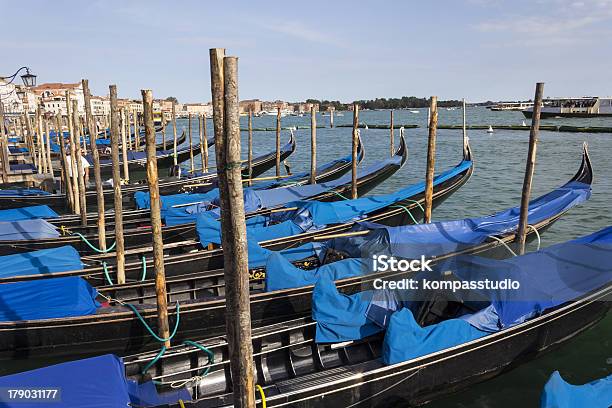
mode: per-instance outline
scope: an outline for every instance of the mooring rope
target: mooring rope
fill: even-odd
[[[259,392],[261,397],[262,407],[262,408],[266,408],[266,399],[264,391],[262,387],[258,384],[255,385],[256,388]]]
[[[490,235],[489,238],[491,238],[501,243],[513,256],[517,256],[517,254],[501,239],[493,235]]]
[[[214,364],[214,353],[204,346],[198,343],[188,340],[184,340],[183,344],[195,347],[203,351],[207,354],[208,358],[207,366],[203,372],[197,375],[185,380],[178,380],[170,383],[170,387],[174,389],[178,388],[182,388],[188,384],[192,383],[196,384],[203,380],[210,370],[212,364]]]
[[[418,222],[411,213],[409,209],[403,205],[397,204],[395,205],[389,206],[392,208],[400,208],[405,210],[410,217],[414,223],[414,224],[418,224]]]
[[[70,229],[62,225],[61,227],[60,225],[60,231],[61,231],[63,235],[74,235],[78,236],[93,250],[98,253],[107,253],[111,251],[115,248],[116,244],[116,241],[108,248],[106,250],[102,250],[94,246],[85,236],[80,233],[76,232],[71,232]]]
[[[541,242],[541,238],[539,233],[537,229],[532,225],[528,225],[526,226],[530,228],[533,230],[537,237],[538,242],[536,251],[538,251],[540,250]]]
[[[146,257],[144,255],[142,256],[143,272],[141,277],[141,281],[144,281],[146,277],[147,271]]]

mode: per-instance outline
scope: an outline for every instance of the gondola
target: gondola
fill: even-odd
[[[27,194],[29,190],[24,190],[23,195],[0,195],[0,209],[16,208],[35,205],[47,205],[61,214],[67,212],[65,194],[53,194],[41,192],[36,194]],[[191,177],[174,177],[162,178],[159,182],[160,194],[164,195],[177,193],[187,186],[193,184],[207,183],[212,181],[217,177],[215,172]],[[124,219],[129,219],[134,215],[139,218],[146,214],[146,212],[138,212],[134,214],[125,210],[133,207],[132,196],[138,191],[148,191],[148,184],[142,181],[137,183],[131,183],[122,187],[124,210]],[[253,159],[253,173],[256,177],[274,166],[275,160],[275,153],[269,153]],[[97,218],[96,209],[96,190],[92,188],[86,192],[86,199],[90,212],[87,217],[94,223]],[[289,141],[281,150],[281,158],[284,160],[294,152],[296,146],[295,139],[292,135]],[[112,208],[114,197],[113,188],[104,188],[105,207]],[[72,216],[73,220],[79,219],[79,216]],[[243,168],[247,169],[245,164]]]
[[[32,251],[41,249],[66,245],[73,245],[81,254],[95,254],[96,250],[89,244],[97,241],[96,227],[88,227],[92,234],[87,234],[87,229],[73,229],[70,235],[58,237],[58,232],[50,232],[55,237],[43,239],[19,240],[12,241],[8,240],[0,241],[0,254],[7,254]],[[382,182],[399,170],[407,158],[407,150],[404,142],[402,142],[394,157],[386,160],[384,165],[373,165],[369,171],[365,171],[358,179],[358,191],[366,192]],[[151,242],[151,231],[148,225],[148,220],[132,221],[133,228],[124,230],[124,236],[126,248],[130,248],[147,245]],[[162,229],[164,242],[170,243],[187,240],[193,240],[196,236],[195,224],[180,224],[182,225],[167,226]],[[350,182],[340,182],[333,192],[327,191],[319,196],[310,197],[310,199],[319,199],[323,196],[330,200],[338,199],[339,195],[350,189]],[[48,229],[47,222],[40,222],[34,227]],[[108,233],[107,238],[111,243],[114,238],[112,233]],[[113,257],[112,253],[107,255]],[[141,221],[142,226],[138,225]],[[81,234],[82,230],[85,234]]]
[[[59,355],[90,351],[90,343],[95,342],[100,353],[109,351],[122,353],[139,351],[155,345],[138,319],[131,311],[122,306],[110,306],[97,309],[96,315],[21,322],[9,322],[0,324],[0,357],[33,356],[46,353]],[[224,329],[223,271],[215,271],[210,273],[190,274],[169,278],[167,282],[170,304],[180,300],[180,324],[174,341],[196,338],[204,333],[208,335],[221,334]],[[256,326],[302,317],[310,313],[312,290],[311,286],[262,293],[261,280],[252,282],[254,292],[251,296],[252,323]],[[153,327],[156,321],[155,306],[151,303],[155,296],[154,283],[149,281],[98,289],[103,298],[119,299],[137,306],[142,316]],[[494,251],[515,240],[515,230],[511,230],[464,250],[438,257],[437,263],[460,254],[483,254]],[[384,273],[375,273],[369,275],[344,279],[337,282],[339,290],[345,293],[352,293],[370,285],[377,278],[383,276],[389,278],[394,274]],[[528,240],[535,239],[566,211],[552,213],[535,223],[528,233]],[[590,184],[593,178],[587,154],[580,169],[573,181]],[[170,325],[175,324],[176,309],[170,307]],[[58,274],[58,279],[73,279],[74,277]],[[167,270],[172,260],[165,261]],[[183,260],[183,270],[189,265]],[[192,260],[190,264],[197,264],[198,260]]]
[[[390,320],[372,330],[366,327],[374,322],[380,322],[380,315],[367,311],[368,320],[353,323],[353,330],[334,332],[343,319],[356,312],[342,307],[343,302],[329,304],[330,322],[325,321],[325,315],[315,312],[316,321],[303,317],[253,329],[254,372],[258,403],[266,402],[267,406],[318,407],[421,405],[439,397],[501,374],[575,337],[599,322],[610,309],[609,297],[612,293],[612,267],[609,254],[612,249],[612,227],[591,235],[506,261],[483,260],[477,257],[462,257],[451,272],[438,275],[441,280],[467,280],[473,278],[510,276],[522,280],[527,289],[507,299],[495,291],[488,293],[464,290],[460,292],[434,291],[425,294],[428,300],[400,306],[382,305],[382,310],[390,313]],[[139,405],[132,397],[146,395],[156,402],[148,406],[207,408],[232,406],[232,385],[226,337],[209,335],[205,339],[174,346],[163,353],[149,352],[123,357],[101,356],[25,373],[0,378],[0,385],[8,388],[27,384],[62,384],[66,398],[82,397],[82,385],[86,380],[93,400],[101,400],[112,389],[111,395]],[[525,301],[514,315],[503,310],[504,302]],[[324,330],[350,340],[330,342]],[[353,302],[367,304],[372,297],[353,297]],[[335,296],[326,283],[318,288]],[[336,309],[343,314],[335,322],[333,313]],[[145,395],[136,390],[140,387],[149,387]],[[327,306],[324,298],[318,298],[322,306]],[[585,255],[579,263],[574,256]],[[542,289],[538,298],[530,297]],[[79,377],[73,377],[74,372],[84,373]],[[103,360],[111,363],[105,370]],[[478,272],[474,273],[469,266],[475,266]],[[492,309],[499,314],[486,314]],[[131,381],[128,393],[126,381]]]

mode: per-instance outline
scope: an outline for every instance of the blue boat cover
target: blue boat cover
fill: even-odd
[[[10,166],[10,170],[14,172],[32,172],[30,171],[36,172],[37,170],[36,166],[34,164],[30,163],[22,163],[18,164],[11,164]]]
[[[83,267],[79,253],[72,246],[66,245],[61,247],[45,249],[31,252],[21,253],[3,256],[0,257],[0,277],[4,278],[8,277],[41,274],[47,275],[56,272],[62,272],[82,269]]]
[[[28,189],[28,188],[22,189],[0,189],[0,196],[23,196],[44,195],[48,195],[52,194],[43,190],[32,188]]]
[[[316,244],[310,243],[298,248],[290,249],[278,252],[268,251],[266,265],[265,288],[267,292],[271,291],[308,286],[316,284],[321,278],[330,279],[333,281],[346,278],[364,275],[372,271],[372,262],[367,259],[351,258],[328,264],[309,270],[300,269],[291,264],[291,260],[297,260],[304,259],[304,252],[310,252]],[[252,251],[250,247],[249,257]]]
[[[488,289],[477,288],[454,293],[456,298],[470,301],[469,293],[478,293],[490,302],[484,305],[480,311],[438,324],[439,329],[428,326],[423,333],[415,325],[410,308],[412,300],[426,300],[414,298],[422,292],[413,290],[401,291],[381,290],[360,292],[350,297],[350,302],[346,301],[346,296],[338,293],[329,275],[322,276],[315,286],[313,294],[313,317],[317,322],[317,341],[328,342],[358,339],[362,330],[369,331],[373,324],[388,330],[395,316],[406,309],[395,321],[398,327],[410,327],[410,334],[415,330],[423,336],[417,343],[423,343],[425,339],[431,339],[432,344],[421,346],[437,348],[441,345],[457,344],[479,336],[483,333],[499,331],[540,315],[545,311],[580,297],[612,282],[612,226],[592,234],[572,241],[555,245],[543,250],[507,260],[497,260],[468,256],[460,256],[435,267],[434,272],[428,272],[415,276],[418,282],[424,276],[432,280],[442,280],[448,271],[461,282],[470,283],[482,281],[502,282],[508,279],[519,282],[519,288],[507,289],[496,287]],[[399,334],[394,337],[387,334],[389,342],[400,342],[386,345],[386,350],[394,353],[385,357],[386,361],[395,362],[418,356],[410,354],[414,348],[413,337]],[[353,325],[347,332],[347,322]],[[439,343],[445,338],[451,343]],[[396,357],[401,351],[403,358]],[[337,262],[328,265],[333,267]]]
[[[24,147],[19,147],[9,146],[9,153],[14,154],[16,154],[25,153],[29,151],[28,148]]]
[[[433,325],[422,327],[416,322],[410,309],[404,308],[394,313],[391,318],[385,334],[382,359],[385,364],[393,364],[413,359],[433,353],[471,341],[487,335],[487,332],[481,331],[462,319],[449,319]]]
[[[100,305],[96,300],[97,291],[89,285],[86,281],[79,277],[60,277],[56,278],[31,281],[22,281],[0,285],[0,321],[10,321],[33,320],[69,317],[90,315],[95,314],[96,310]]]
[[[382,195],[335,202],[306,201],[286,202],[287,207],[297,207],[297,210],[272,214],[269,221],[278,220],[280,224],[275,224],[272,232],[267,226],[259,224],[248,229],[249,239],[255,239],[256,242],[293,235],[297,232],[315,231],[324,228],[330,224],[343,223],[357,220],[376,210],[389,206],[397,202],[420,193],[424,190],[425,182],[420,182],[393,193]],[[196,227],[200,241],[203,245],[220,242],[220,224],[214,225],[210,223],[212,217],[201,218],[197,220]],[[438,185],[464,171],[472,166],[472,161],[462,161],[458,166],[443,173],[434,178],[434,185]],[[311,187],[315,186],[302,186],[295,188]],[[257,194],[265,193],[269,191],[262,191]]]
[[[150,381],[143,384],[139,384],[125,377],[125,369],[121,358],[110,354],[80,360],[63,363],[16,374],[0,377],[0,387],[14,389],[41,389],[58,390],[56,398],[52,400],[8,400],[6,393],[1,393],[4,398],[0,399],[0,406],[10,408],[38,408],[44,405],[65,408],[89,408],[126,407],[130,406],[149,407],[171,403],[177,403],[179,399],[190,401],[192,396],[184,388],[171,393],[171,397],[164,395],[158,395],[154,384]]]
[[[572,385],[563,380],[559,372],[555,371],[551,376],[545,386],[541,398],[541,408],[573,408],[578,407],[601,408],[608,408],[612,406],[612,375],[604,378],[593,381],[583,385]]]
[[[178,219],[172,221],[175,223],[167,225],[176,225],[180,223],[190,223],[195,222],[195,216],[190,217],[191,214],[196,214],[200,212],[208,210],[207,205],[219,197],[218,187],[205,193],[184,193],[169,195],[165,195],[160,197],[163,212],[172,209],[172,216],[178,218],[182,216],[190,219],[182,222]],[[283,179],[280,181],[275,180],[258,182],[243,190],[252,190],[265,189],[279,187],[284,183],[290,184],[294,181],[302,178],[309,173],[299,173]],[[135,193],[134,198],[136,204],[139,209],[146,209],[150,208],[150,196],[148,192],[139,191]],[[346,157],[331,162],[317,169],[318,174],[339,163],[351,159]],[[197,205],[171,209],[173,206],[180,205],[190,203],[201,203],[205,206]],[[252,160],[257,163],[272,154],[268,153]],[[291,143],[287,143],[281,150],[281,153],[287,151],[291,150]],[[204,176],[203,172],[195,176]],[[205,173],[211,175],[214,173]],[[168,218],[165,222],[168,223]]]
[[[32,206],[10,209],[0,210],[0,222],[13,221],[44,218],[55,218],[60,216],[52,209],[46,205],[40,205],[36,206]]]
[[[29,220],[24,220],[0,222],[0,241],[30,240],[54,238],[60,237],[60,235],[55,226],[42,219],[33,219]]]
[[[350,256],[367,258],[373,255],[387,254],[409,259],[419,258],[422,254],[430,257],[460,251],[486,241],[489,237],[517,231],[521,208],[515,207],[489,216],[431,223],[392,227],[368,222],[356,224],[351,230],[373,230],[366,236],[336,238],[324,243],[325,247],[344,252]],[[528,224],[533,225],[560,214],[585,201],[591,196],[591,186],[583,183],[571,182],[555,190],[531,201],[529,205]]]

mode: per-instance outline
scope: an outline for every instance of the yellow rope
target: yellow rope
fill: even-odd
[[[265,394],[262,387],[260,385],[256,384],[256,388],[259,392],[261,397],[262,407],[262,408],[266,408],[266,401]]]
[[[179,404],[181,408],[185,408],[185,405],[182,399],[179,399]]]

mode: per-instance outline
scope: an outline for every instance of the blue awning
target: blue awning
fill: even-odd
[[[40,205],[36,206],[32,206],[10,209],[0,210],[0,222],[7,221],[15,221],[32,219],[47,218],[55,218],[60,216],[52,209],[46,205]]]
[[[71,246],[63,246],[61,247],[53,248],[30,252],[14,254],[0,257],[0,277],[22,276],[40,274],[46,275],[56,272],[62,272],[82,269],[83,267],[79,253]]]
[[[9,400],[6,392],[1,393],[0,406],[8,408],[39,408],[43,406],[67,408],[79,407],[80,408],[127,407],[131,406],[150,407],[166,404],[177,403],[179,399],[189,402],[192,398],[185,388],[168,393],[170,395],[159,395],[151,381],[143,384],[138,384],[134,381],[126,378],[124,365],[121,358],[108,354],[75,361],[67,362],[12,375],[0,377],[0,388],[7,389],[36,389],[57,390],[56,399],[38,400]]]
[[[94,314],[100,305],[96,300],[97,291],[93,288],[83,279],[79,277],[60,277],[56,278],[0,284],[0,321],[10,321],[33,320],[81,316]]]
[[[31,220],[26,220],[14,221],[0,222],[0,241],[29,240],[56,238],[60,236],[60,235],[55,226],[44,220],[40,219],[35,219]]]

